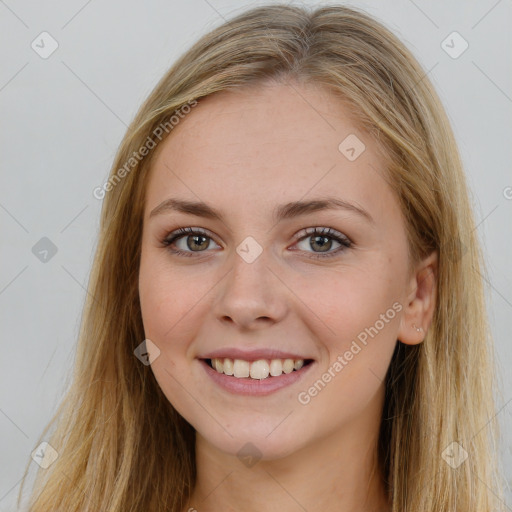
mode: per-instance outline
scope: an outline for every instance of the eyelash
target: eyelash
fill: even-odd
[[[328,237],[342,245],[334,251],[327,253],[311,253],[311,257],[320,259],[332,257],[352,247],[352,241],[340,233],[329,228],[308,228],[303,231],[303,236],[297,240],[299,242],[314,235]],[[179,256],[194,257],[194,253],[199,254],[206,251],[183,251],[179,249],[170,248],[172,244],[185,236],[196,235],[200,235],[213,240],[205,231],[199,228],[188,228],[180,228],[169,234],[162,242],[162,243],[170,252]]]

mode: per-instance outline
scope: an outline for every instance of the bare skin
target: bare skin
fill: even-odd
[[[210,96],[196,106],[157,150],[147,188],[139,284],[145,335],[161,350],[151,369],[167,398],[196,431],[197,484],[185,510],[210,511],[384,512],[390,508],[377,464],[377,443],[384,396],[384,380],[397,340],[410,345],[422,342],[434,314],[436,254],[432,254],[409,272],[405,226],[396,197],[383,178],[385,159],[373,140],[353,123],[341,101],[322,88],[295,84],[258,86]],[[314,359],[305,377],[267,396],[241,396],[218,387],[207,374],[199,356],[224,347],[277,348]],[[272,217],[274,208],[287,202],[324,199],[328,196],[355,204],[373,219],[349,209],[325,209],[279,220]],[[150,213],[169,198],[204,202],[222,213],[222,220],[165,209],[150,217]],[[337,147],[351,133],[364,143],[366,149],[352,162]],[[236,250],[250,236],[263,251],[249,264]],[[206,235],[184,235],[167,248],[162,241],[180,227],[202,228]],[[313,227],[328,228],[351,241],[349,248],[331,238],[303,232]],[[236,456],[244,445],[254,457],[250,463]],[[328,372],[328,383],[315,392],[310,388]],[[363,345],[360,334],[373,325],[374,330]],[[170,247],[190,255],[173,254]]]

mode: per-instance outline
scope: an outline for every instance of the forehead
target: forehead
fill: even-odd
[[[374,217],[379,215],[379,208],[389,207],[389,201],[394,201],[392,193],[383,178],[385,163],[382,153],[371,138],[359,128],[346,105],[327,90],[317,85],[267,85],[224,91],[202,99],[173,130],[170,135],[158,148],[152,166],[147,191],[147,210],[171,195],[221,205],[228,200],[232,208],[247,212],[253,204],[256,211],[279,202],[293,201],[309,196],[336,195],[364,206]],[[353,159],[352,146],[358,158]]]

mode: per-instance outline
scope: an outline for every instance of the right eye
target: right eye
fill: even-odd
[[[162,244],[172,253],[177,255],[190,257],[195,253],[205,252],[208,248],[213,240],[205,231],[199,228],[180,228],[167,235]],[[176,249],[172,247],[175,243],[184,241],[181,246]]]

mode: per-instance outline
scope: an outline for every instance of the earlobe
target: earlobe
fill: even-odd
[[[436,293],[438,256],[436,250],[418,264],[409,282],[406,292],[406,298],[400,323],[398,335],[398,340],[405,344],[414,345],[421,343],[424,339],[432,320],[435,310],[437,294]]]

